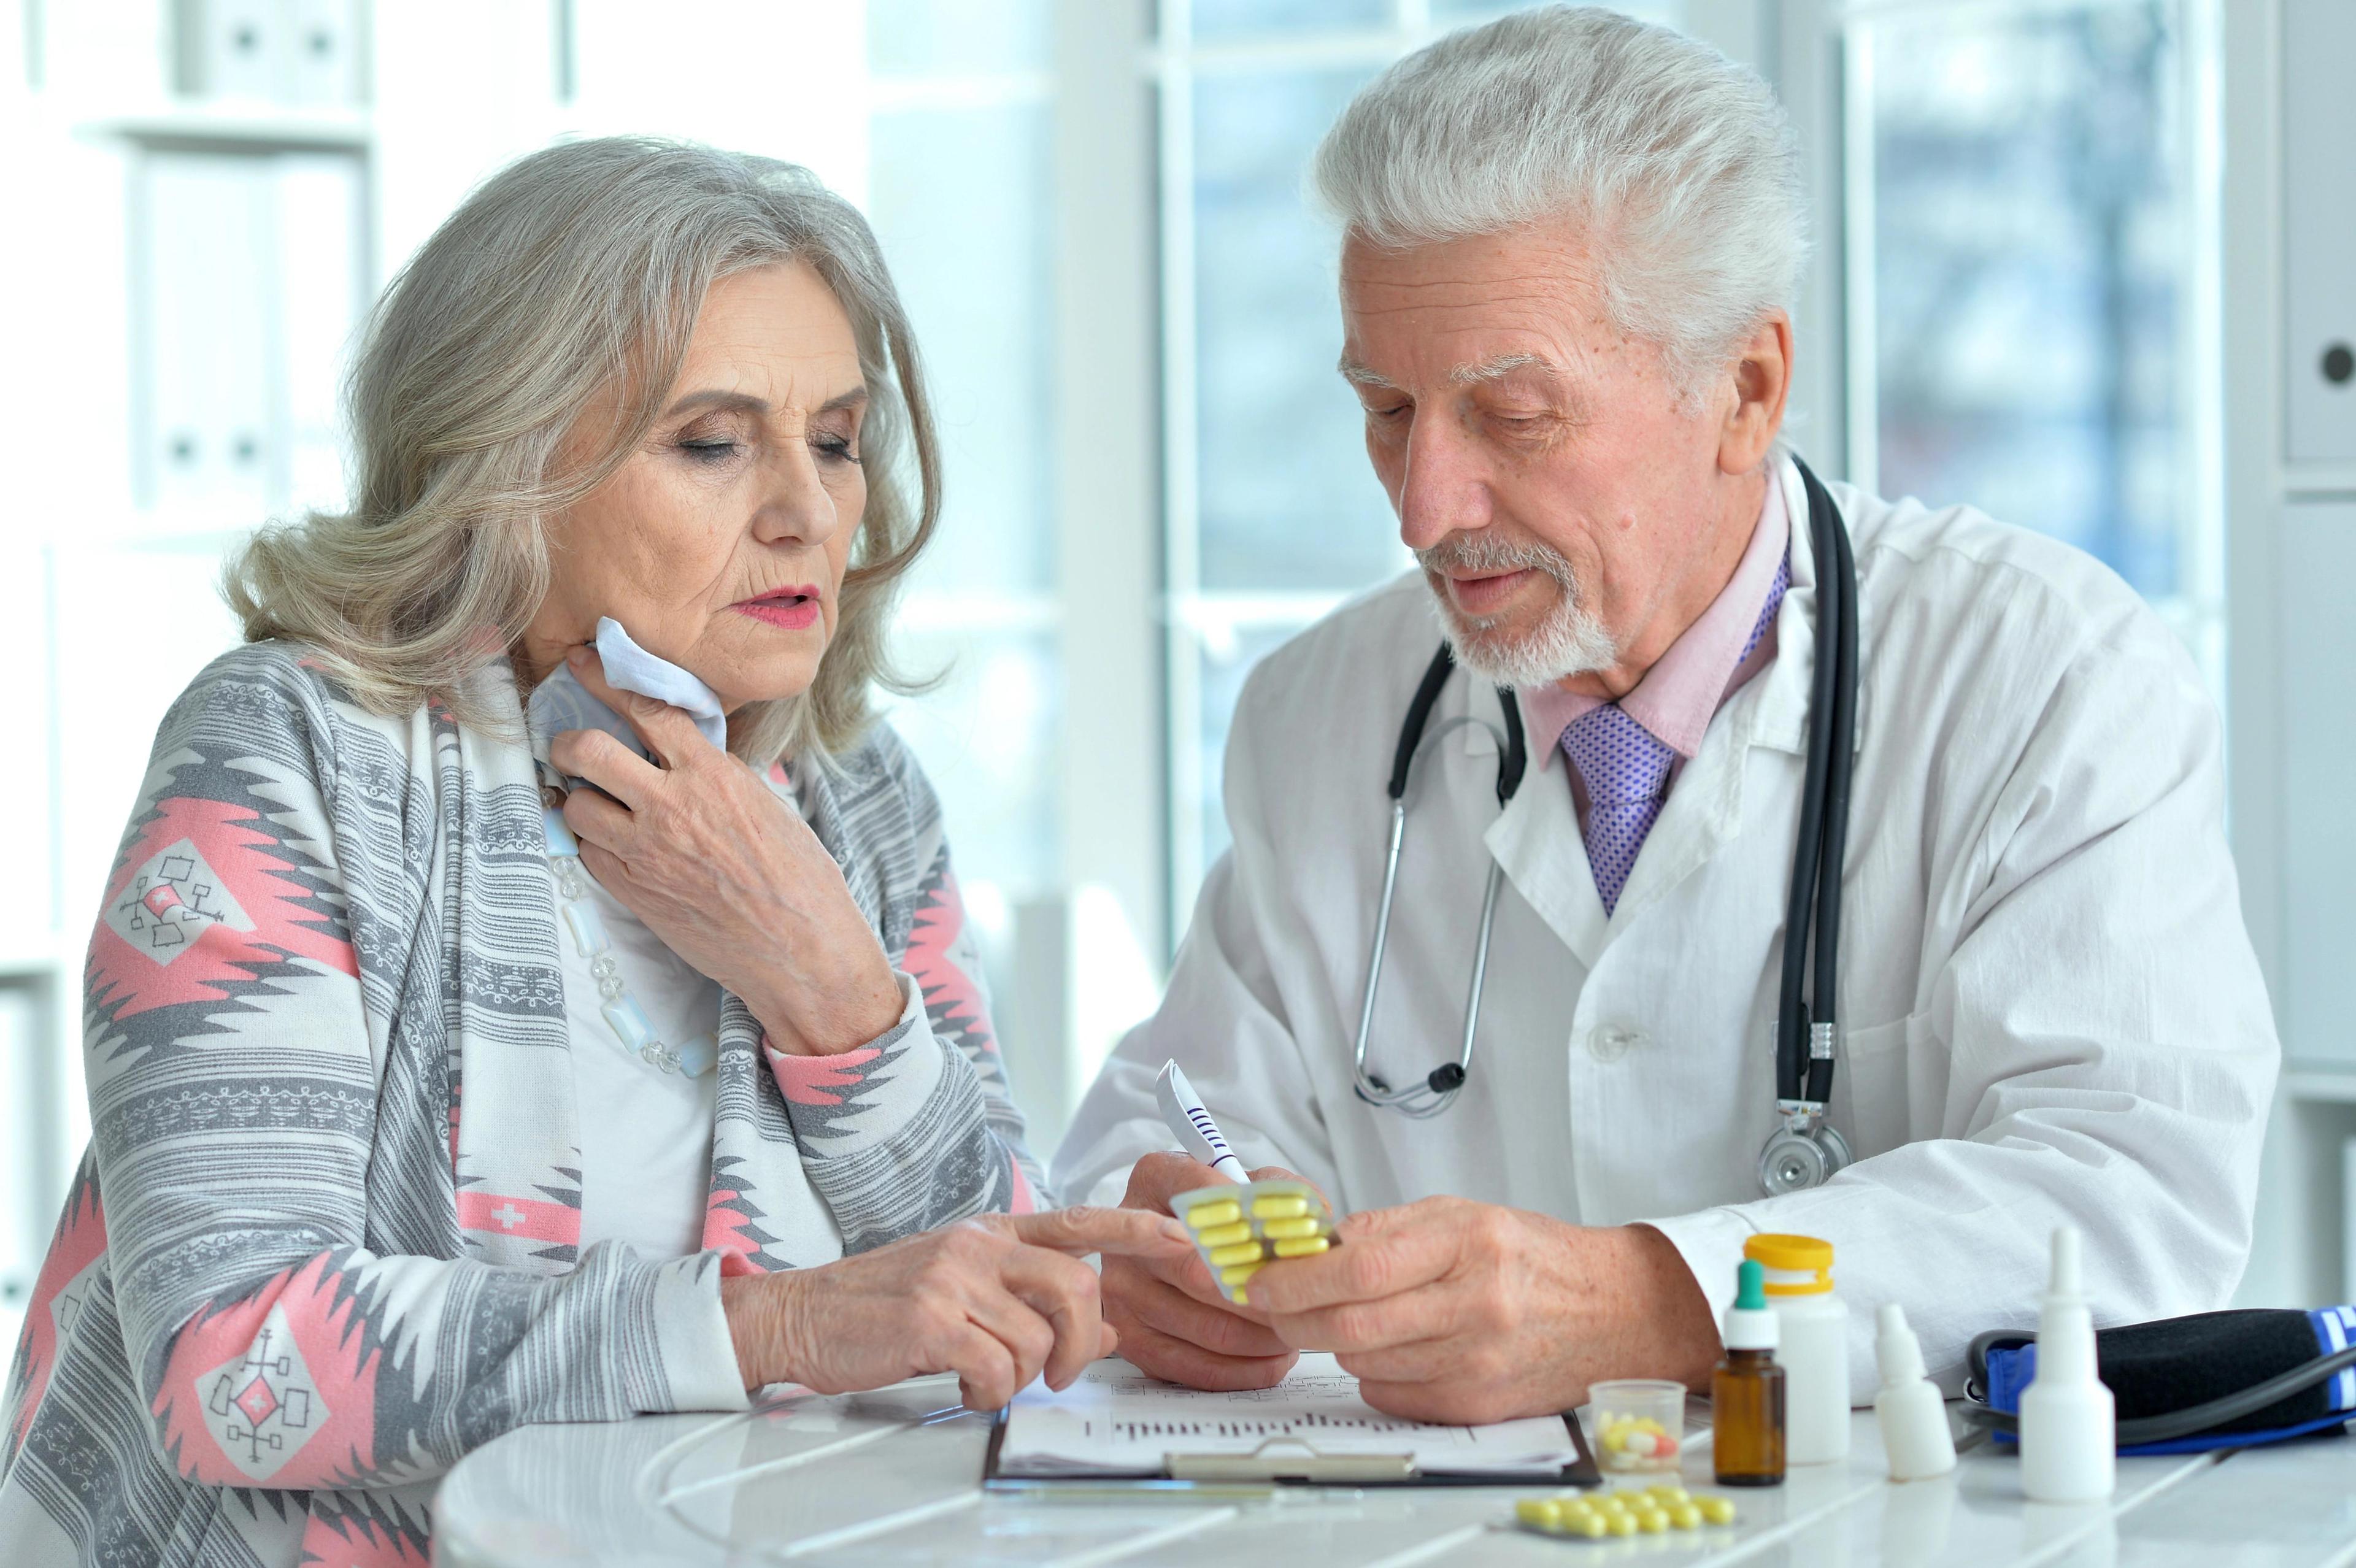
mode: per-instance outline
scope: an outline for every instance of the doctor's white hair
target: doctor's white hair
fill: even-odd
[[[1808,248],[1794,133],[1767,84],[1708,45],[1600,7],[1542,5],[1444,37],[1396,63],[1357,94],[1317,148],[1311,176],[1313,196],[1351,233],[1381,249],[1399,249],[1564,220],[1582,233],[1591,251],[1607,311],[1620,330],[1658,346],[1680,390],[1697,398],[1771,312],[1791,309]]]

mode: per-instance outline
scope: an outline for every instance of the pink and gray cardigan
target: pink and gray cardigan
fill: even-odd
[[[166,717],[86,962],[85,1049],[94,1133],[32,1298],[0,1410],[0,1568],[63,1562],[242,1565],[423,1563],[436,1478],[463,1454],[519,1424],[744,1405],[718,1294],[723,1275],[814,1265],[980,1211],[1031,1209],[1045,1191],[1002,1071],[934,795],[888,728],[803,784],[803,808],[900,970],[916,983],[900,1024],[860,1051],[824,1060],[776,1056],[739,999],[724,998],[704,1252],[649,1262],[616,1242],[579,1248],[581,1176],[553,902],[533,762],[524,743],[460,726],[438,705],[394,720],[360,710],[287,644],[253,644],[215,660]],[[518,703],[504,661],[476,675],[487,701]]]

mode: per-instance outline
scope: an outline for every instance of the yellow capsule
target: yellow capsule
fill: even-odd
[[[1632,1506],[1626,1494],[1616,1492],[1606,1492],[1590,1505],[1599,1511],[1606,1513],[1622,1513],[1630,1511]]]
[[[1260,1243],[1255,1241],[1213,1249],[1208,1253],[1208,1261],[1213,1267],[1221,1268],[1259,1259],[1263,1256]]]
[[[1621,1510],[1603,1514],[1601,1518],[1607,1531],[1612,1535],[1617,1537],[1627,1537],[1637,1533],[1639,1527],[1635,1515],[1631,1511]]]
[[[1599,1539],[1612,1531],[1607,1516],[1591,1509],[1574,1514],[1566,1512],[1562,1533],[1578,1535],[1589,1539]]]
[[[1232,1223],[1243,1218],[1242,1206],[1234,1200],[1198,1203],[1187,1211],[1186,1219],[1188,1224],[1198,1231]]]
[[[1271,1243],[1276,1257],[1286,1258],[1313,1255],[1328,1251],[1332,1244],[1329,1238],[1321,1235],[1277,1240]]]
[[[1321,1221],[1312,1216],[1266,1221],[1260,1227],[1262,1233],[1271,1240],[1296,1239],[1318,1235],[1321,1232]]]
[[[1691,1502],[1691,1495],[1684,1487],[1673,1484],[1657,1484],[1646,1488],[1646,1494],[1661,1506],[1672,1508]]]
[[[1253,1239],[1253,1231],[1249,1222],[1237,1221],[1203,1230],[1198,1232],[1196,1239],[1199,1244],[1206,1248],[1215,1249],[1231,1245]]]
[[[1704,1516],[1701,1510],[1691,1502],[1676,1504],[1666,1510],[1672,1526],[1680,1531],[1689,1531],[1697,1529],[1702,1524]]]
[[[1523,1524],[1549,1531],[1558,1528],[1563,1522],[1563,1510],[1559,1503],[1550,1499],[1526,1499],[1515,1503],[1515,1518]]]
[[[1222,1285],[1231,1286],[1240,1285],[1246,1282],[1264,1265],[1260,1260],[1222,1268],[1219,1277]]]
[[[1669,1528],[1670,1517],[1666,1511],[1656,1508],[1644,1508],[1633,1511],[1633,1516],[1639,1530],[1645,1533],[1662,1533]]]
[[[1250,1211],[1253,1218],[1264,1220],[1280,1220],[1296,1218],[1310,1212],[1310,1201],[1305,1196],[1279,1194],[1257,1198],[1251,1203]]]
[[[1731,1499],[1720,1497],[1707,1496],[1697,1499],[1694,1505],[1699,1511],[1703,1519],[1712,1525],[1729,1525],[1736,1519],[1736,1509]]]
[[[1246,1290],[1239,1286],[1232,1289],[1229,1298],[1235,1305],[1248,1305]]]

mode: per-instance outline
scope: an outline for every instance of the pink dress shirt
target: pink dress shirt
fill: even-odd
[[[1696,755],[1712,717],[1727,699],[1772,660],[1777,647],[1772,624],[1746,658],[1742,650],[1757,623],[1789,543],[1789,524],[1781,490],[1771,471],[1761,515],[1743,555],[1721,592],[1620,702],[1621,709],[1678,754],[1663,791],[1664,799],[1687,762]],[[1552,685],[1518,691],[1529,751],[1543,772],[1560,755],[1559,739],[1566,727],[1604,701]],[[1565,766],[1582,830],[1587,826],[1588,799],[1577,769]]]

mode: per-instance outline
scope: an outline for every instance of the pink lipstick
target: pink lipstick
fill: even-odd
[[[819,622],[820,609],[820,591],[814,585],[800,585],[775,590],[735,603],[733,608],[774,626],[785,629],[804,629]]]

